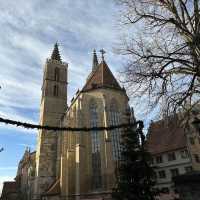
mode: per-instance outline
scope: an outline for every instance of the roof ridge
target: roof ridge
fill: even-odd
[[[95,70],[96,71],[91,72],[91,74],[87,80],[82,90],[82,91],[86,90],[93,89],[101,87],[106,87],[113,88],[122,89],[119,84],[115,77],[114,76],[112,72],[109,68],[105,60],[102,60],[100,64],[99,64]]]

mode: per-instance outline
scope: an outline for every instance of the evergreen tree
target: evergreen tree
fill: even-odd
[[[150,164],[151,157],[149,153],[145,149],[144,145],[145,141],[145,137],[142,131],[143,127],[143,122],[138,120],[136,127],[134,128],[130,126],[125,129],[125,132],[122,137],[122,144],[121,157],[119,161],[118,167],[116,169],[116,186],[113,190],[112,195],[114,199],[119,200],[154,200],[155,192],[153,188],[155,183],[154,178],[154,172]]]

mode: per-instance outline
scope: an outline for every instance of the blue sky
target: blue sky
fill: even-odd
[[[78,0],[74,1],[68,0],[18,0],[17,2],[12,0],[7,0],[0,3],[0,81],[2,88],[0,91],[0,116],[38,124],[43,66],[45,61],[51,54],[54,43],[58,41],[62,58],[64,61],[69,63],[69,71],[68,102],[72,98],[77,89],[82,87],[88,74],[91,69],[92,55],[93,48],[99,49],[104,48],[107,52],[105,56],[108,64],[116,77],[121,76],[119,72],[122,68],[123,64],[123,58],[115,54],[113,50],[118,44],[121,33],[119,24],[119,15],[118,8],[112,0]],[[0,153],[0,184],[5,180],[12,180],[16,173],[17,165],[22,156],[27,145],[34,151],[36,142],[36,131],[19,128],[0,124],[0,147],[4,147],[4,151]],[[143,115],[138,115],[139,111],[135,108],[136,116],[143,118]]]

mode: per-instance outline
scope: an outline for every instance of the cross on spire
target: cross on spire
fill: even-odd
[[[100,52],[102,55],[102,61],[104,61],[104,54],[107,52],[103,49],[101,49]]]

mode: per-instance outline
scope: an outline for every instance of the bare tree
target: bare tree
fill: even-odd
[[[136,97],[148,97],[148,104],[151,109],[161,105],[164,112],[168,114],[175,111],[175,112],[181,108],[189,110],[200,101],[200,8],[200,0],[116,0],[120,3],[122,10],[122,21],[125,26],[132,27],[129,31],[131,30],[120,47],[120,53],[127,56],[127,62],[125,66],[125,75],[124,80],[132,94]],[[139,30],[137,34],[135,34],[137,29]]]

